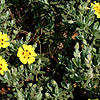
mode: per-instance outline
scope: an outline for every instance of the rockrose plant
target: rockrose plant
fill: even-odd
[[[100,1],[98,0],[93,1],[87,0],[0,0],[0,100],[82,100],[100,100]]]

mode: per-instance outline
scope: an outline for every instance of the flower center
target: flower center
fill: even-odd
[[[30,51],[29,53],[27,49],[26,51],[21,54],[24,55],[24,58],[28,58],[29,59],[31,54]]]
[[[97,5],[95,8],[94,6],[95,11],[100,12],[100,9]]]
[[[29,53],[26,52],[25,55],[27,58],[29,55]]]

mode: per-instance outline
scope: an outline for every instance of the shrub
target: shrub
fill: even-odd
[[[100,74],[100,36],[99,13],[99,1],[93,2],[89,0],[68,0],[70,1],[62,0],[1,0],[0,3],[0,74],[1,72],[0,78],[1,90],[0,99],[7,99],[16,100],[14,99],[23,100],[65,100],[76,99],[74,100],[80,99],[84,97],[86,99],[91,98],[91,99],[95,98],[99,98],[100,92],[100,86],[99,82]],[[95,9],[95,3],[98,7],[98,9]],[[5,64],[5,70],[2,70]]]

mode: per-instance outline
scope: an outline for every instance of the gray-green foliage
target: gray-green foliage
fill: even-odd
[[[0,75],[0,83],[6,83],[10,90],[10,91],[6,93],[6,98],[22,100],[68,100],[68,98],[74,98],[73,93],[77,87],[80,89],[84,89],[89,97],[93,97],[95,95],[98,97],[100,94],[100,83],[99,85],[100,79],[100,28],[99,19],[97,19],[91,7],[90,8],[91,3],[87,0],[88,1],[82,0],[67,0],[69,1],[63,0],[22,0],[20,3],[20,0],[0,0],[0,29],[3,33],[7,33],[10,39],[10,46],[4,49],[0,49],[0,55],[7,60],[9,70],[4,74],[6,75],[2,76]],[[18,49],[23,44],[31,44],[36,50],[37,54],[36,60],[33,64],[29,65],[23,65],[17,57],[17,53]],[[72,37],[76,32],[78,36],[72,39]],[[61,43],[61,49],[60,46]]]

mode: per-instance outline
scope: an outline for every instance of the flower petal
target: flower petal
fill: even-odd
[[[9,46],[11,44],[8,42],[3,42],[3,45],[0,45],[1,47],[5,48]]]
[[[97,14],[97,18],[100,18],[100,14]]]
[[[1,65],[0,66],[0,68],[3,68],[0,70],[0,74],[3,75],[4,75],[4,70],[5,72],[9,69],[7,67],[8,65],[5,59],[2,59],[1,55],[0,58],[0,64],[3,64]]]
[[[30,64],[34,62],[35,60],[35,58],[34,57],[30,57],[28,60],[28,64]]]
[[[31,54],[31,56],[37,56],[37,54],[35,52],[35,48],[33,46],[30,50]]]
[[[33,51],[32,53],[32,57],[33,55],[34,57],[38,55]]]
[[[23,44],[24,51],[25,50],[30,50],[32,47],[33,46],[29,45]]]
[[[9,39],[7,35],[8,34],[3,34],[2,37],[4,40],[4,41],[8,41]]]
[[[2,75],[4,75],[4,71],[1,70],[0,73]]]
[[[23,64],[27,64],[27,59],[23,58],[25,57],[21,57],[19,58],[20,60]]]
[[[24,52],[22,48],[20,46],[17,53],[18,58],[19,57],[21,57],[23,52]]]

